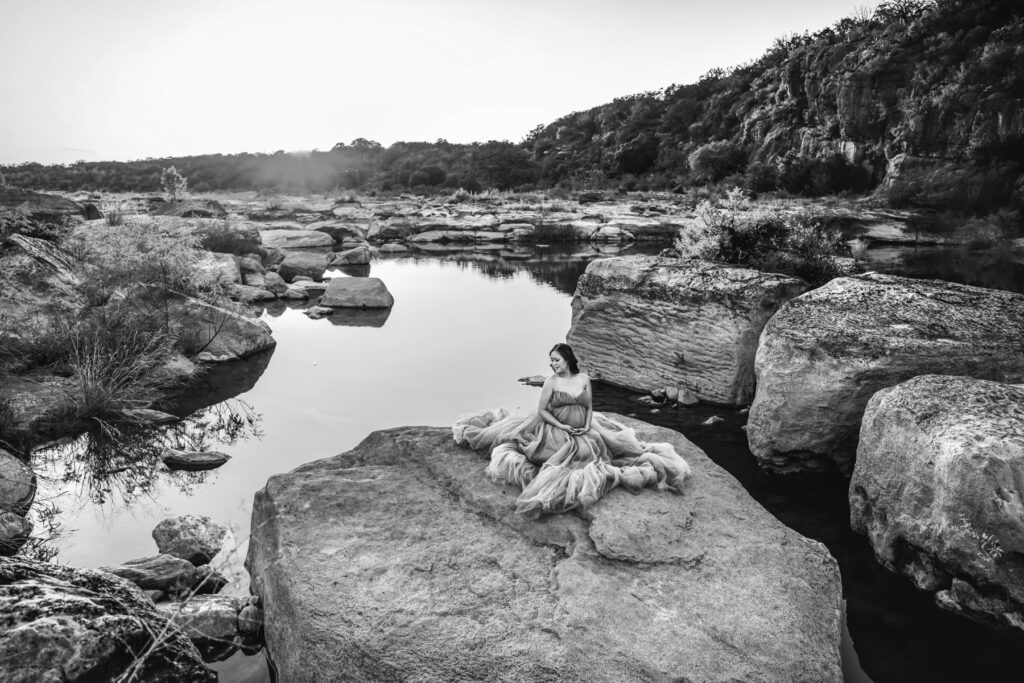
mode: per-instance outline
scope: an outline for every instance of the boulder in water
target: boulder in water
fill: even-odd
[[[567,514],[530,519],[514,514],[515,487],[490,483],[485,474],[486,458],[454,444],[449,429],[412,427],[376,432],[349,453],[303,465],[289,474],[273,476],[255,498],[247,568],[264,611],[266,643],[282,680],[493,680],[556,681],[690,680],[842,681],[839,652],[841,589],[837,564],[822,545],[792,531],[756,504],[736,481],[678,433],[612,415],[637,430],[644,441],[670,441],[694,469],[682,495],[648,489],[635,496],[615,489],[583,515]]]
[[[1024,480],[1024,386],[953,376],[925,375],[874,393],[865,410],[850,492],[851,527],[867,535],[879,561],[889,569],[908,575],[920,589],[936,593],[938,605],[971,617],[1024,632],[1024,500],[1021,496],[1021,484]]]
[[[384,284],[379,278],[367,277],[342,277],[331,279],[326,290],[319,302],[321,306],[333,308],[389,308],[393,306],[395,300]]]
[[[869,399],[877,391],[922,374],[936,373],[953,374],[1010,382],[1024,381],[1024,295],[945,282],[870,273],[858,276],[838,278],[785,304],[766,324],[756,356],[757,391],[749,413],[748,434],[751,451],[763,466],[783,471],[821,469],[833,463],[845,474],[852,470],[863,411]]]
[[[578,282],[573,302],[572,325],[567,337],[587,371],[597,379],[643,392],[671,386],[692,390],[702,400],[722,404],[747,404],[754,398],[754,357],[760,333],[770,316],[785,302],[808,289],[806,282],[792,277],[700,261],[644,256],[601,259],[591,262]]]

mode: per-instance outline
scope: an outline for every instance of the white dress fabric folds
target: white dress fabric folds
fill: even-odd
[[[679,493],[690,470],[685,460],[667,443],[645,443],[638,440],[634,430],[594,412],[589,431],[580,435],[573,435],[544,421],[538,414],[509,414],[504,409],[459,417],[452,428],[456,443],[483,451],[490,450],[490,463],[486,470],[492,480],[517,485],[523,489],[516,502],[516,511],[522,513],[557,513],[591,505],[616,486],[621,486],[634,493],[646,487],[663,485]],[[559,421],[571,427],[583,427],[589,402],[585,390],[578,397],[559,390],[553,391],[547,408]]]

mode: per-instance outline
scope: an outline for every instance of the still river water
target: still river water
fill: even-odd
[[[213,561],[232,581],[226,592],[246,596],[249,578],[242,567],[254,493],[274,474],[351,449],[373,430],[402,425],[449,425],[458,414],[488,407],[533,408],[539,390],[517,383],[517,377],[547,373],[547,350],[568,333],[572,292],[588,261],[603,254],[588,248],[571,253],[543,248],[511,258],[474,254],[392,258],[374,262],[371,273],[385,282],[397,301],[389,314],[341,314],[317,321],[281,304],[262,313],[278,343],[274,353],[215,372],[207,381],[209,394],[183,399],[177,411],[193,415],[155,440],[149,434],[121,452],[131,454],[99,466],[85,438],[37,457],[41,477],[40,498],[57,510],[56,561],[79,567],[99,567],[157,553],[150,532],[161,519],[180,514],[204,514],[232,529],[234,551]],[[845,483],[837,478],[770,475],[759,470],[746,446],[742,414],[723,408],[660,409],[640,403],[632,393],[599,384],[595,389],[595,409],[626,414],[681,431],[742,482],[752,496],[787,525],[826,544],[841,565],[846,607],[842,662],[847,681],[901,682],[905,681],[1020,680],[1024,657],[1017,643],[941,611],[907,582],[875,564],[866,541],[849,530]],[[1024,292],[1024,265],[1011,262],[996,283],[971,281],[993,276],[985,256],[879,251],[873,267],[921,276],[937,276]],[[180,447],[213,448],[233,457],[216,472],[167,474],[158,464],[159,444],[171,442]],[[215,665],[223,682],[238,683],[270,680],[265,654],[237,655]],[[699,426],[711,414],[726,419],[713,429]]]

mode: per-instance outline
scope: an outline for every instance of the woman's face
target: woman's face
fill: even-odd
[[[556,351],[552,351],[549,356],[550,366],[556,374],[568,370],[568,365],[564,358]]]

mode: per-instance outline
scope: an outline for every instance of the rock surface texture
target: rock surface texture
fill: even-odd
[[[160,553],[183,559],[197,566],[209,563],[221,550],[228,530],[225,527],[212,521],[208,516],[192,515],[183,515],[162,520],[154,529],[152,534]]]
[[[233,312],[210,305],[193,298],[179,295],[169,295],[164,309],[172,328],[178,336],[178,344],[187,355],[196,355],[199,360],[209,362],[235,360],[255,354],[273,347],[275,343],[268,325],[262,321],[250,319]]]
[[[702,400],[722,404],[745,404],[754,399],[754,358],[760,332],[771,315],[786,301],[808,290],[808,285],[798,278],[693,260],[641,256],[594,260],[579,280],[573,302],[572,326],[567,337],[588,373],[604,381],[645,392],[668,387],[690,389]]]
[[[394,303],[394,299],[384,284],[379,278],[367,277],[343,277],[332,278],[319,302],[321,306],[332,308],[390,308]]]
[[[1024,385],[1012,385],[963,377],[925,375],[876,393],[868,403],[861,430],[856,466],[850,488],[851,526],[868,537],[879,561],[889,569],[908,575],[921,590],[936,591],[938,605],[974,618],[1024,631],[1024,437]]]
[[[412,427],[375,432],[353,451],[272,477],[255,498],[247,566],[264,611],[266,642],[283,681],[442,681],[840,681],[840,583],[837,565],[823,546],[788,529],[752,500],[736,481],[678,433],[613,416],[640,430],[641,439],[671,441],[694,469],[682,495],[650,490],[635,496],[615,489],[582,517],[571,513],[531,520],[512,513],[517,490],[487,480],[484,456],[454,445],[449,429]]]
[[[836,279],[787,303],[766,324],[756,356],[757,392],[750,410],[747,433],[751,450],[763,466],[781,470],[822,469],[832,460],[845,473],[852,471],[861,419],[868,400],[875,392],[918,375],[941,372],[1009,382],[1024,382],[1024,295],[944,282],[871,274]]]
[[[177,683],[185,681],[216,681],[216,675],[205,667],[195,646],[179,630],[167,628],[167,619],[139,589],[125,581],[101,572],[15,559],[0,559],[0,657],[2,677],[5,683],[36,683],[40,681],[82,682],[120,680],[138,663],[133,680],[161,683]],[[155,643],[154,634],[160,634],[161,643]]]
[[[0,448],[0,511],[8,511],[23,515],[28,511],[35,497],[36,489],[36,476],[30,467],[10,453]]]

